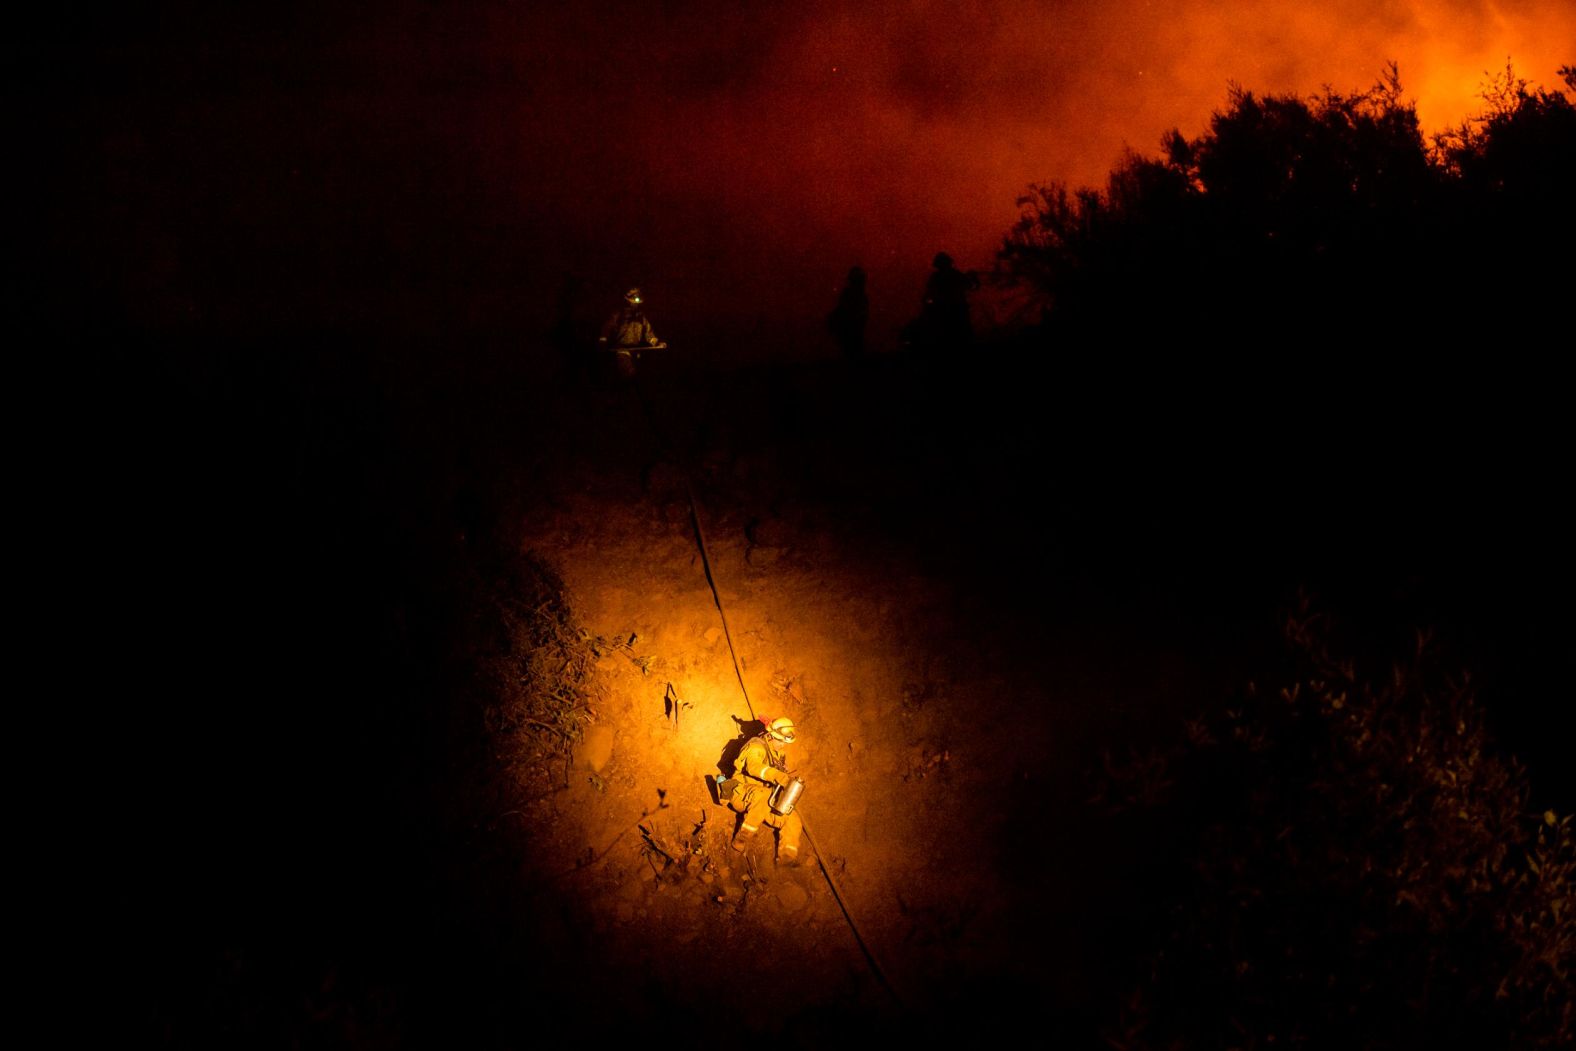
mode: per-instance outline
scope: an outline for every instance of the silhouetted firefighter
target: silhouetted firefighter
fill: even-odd
[[[916,350],[929,353],[966,349],[972,343],[972,330],[967,293],[980,287],[979,275],[973,271],[961,271],[955,268],[952,258],[945,252],[940,252],[933,258],[933,271],[926,283],[920,316],[909,329],[909,340]]]
[[[869,311],[869,304],[866,289],[866,275],[862,267],[854,266],[850,270],[836,305],[827,317],[827,327],[843,356],[850,360],[858,360],[865,355],[865,337]]]
[[[933,350],[962,350],[974,341],[974,328],[969,321],[969,294],[980,287],[980,276],[970,269],[959,269],[952,265],[952,257],[944,252],[936,252],[936,258],[930,262],[934,268],[925,284],[925,300],[919,313],[922,320],[922,333]]]
[[[616,379],[626,381],[634,378],[639,355],[644,350],[664,347],[641,308],[643,298],[639,288],[630,288],[624,296],[624,305],[604,324],[598,347],[611,354],[612,373]]]

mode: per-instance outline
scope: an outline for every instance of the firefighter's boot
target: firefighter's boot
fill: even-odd
[[[792,813],[780,820],[777,839],[777,859],[780,864],[790,866],[798,864],[802,829],[802,821],[797,813]]]
[[[747,818],[740,825],[733,838],[730,845],[736,851],[743,852],[747,850],[758,829],[758,825],[752,825]]]

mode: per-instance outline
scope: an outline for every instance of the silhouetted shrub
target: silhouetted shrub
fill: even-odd
[[[1044,298],[1050,335],[1149,340],[1156,351],[1174,350],[1183,338],[1211,347],[1238,346],[1270,355],[1323,338],[1326,353],[1358,345],[1394,350],[1461,336],[1464,320],[1496,331],[1545,322],[1556,309],[1531,262],[1573,232],[1571,185],[1576,184],[1576,112],[1564,94],[1531,89],[1509,73],[1486,93],[1487,112],[1429,145],[1394,67],[1369,91],[1346,95],[1331,90],[1307,99],[1232,89],[1228,105],[1196,139],[1169,132],[1159,159],[1129,154],[1114,168],[1104,188],[1071,190],[1060,183],[1031,187],[998,256],[1002,271]]]
[[[1444,674],[1422,635],[1415,653],[1382,675],[1364,671],[1328,652],[1318,620],[1303,610],[1288,621],[1298,666],[1282,687],[1251,690],[1229,709],[1189,724],[1185,742],[1112,771],[1102,800],[1113,810],[1167,827],[1176,854],[1148,890],[1168,901],[1161,939],[1148,956],[1111,1043],[1122,1048],[1354,1047],[1560,1047],[1576,1039],[1571,963],[1576,944],[1576,850],[1571,817],[1529,812],[1525,771],[1495,751],[1469,681]]]
[[[1532,88],[1508,66],[1484,90],[1485,111],[1476,118],[1435,138],[1434,162],[1448,174],[1449,214],[1458,257],[1482,261],[1462,288],[1474,303],[1499,302],[1511,316],[1561,310],[1568,331],[1568,295],[1576,264],[1572,254],[1572,238],[1576,233],[1576,105],[1563,93]],[[1561,70],[1569,89],[1576,90],[1576,66]]]

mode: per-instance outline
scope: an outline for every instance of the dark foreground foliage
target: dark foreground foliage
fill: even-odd
[[[1297,665],[1281,686],[1250,688],[1237,704],[1188,725],[1185,742],[1129,764],[1113,764],[1102,803],[1170,845],[1172,861],[1152,874],[1147,892],[1166,905],[1154,928],[1163,932],[1146,958],[1110,1043],[1119,1048],[1407,1047],[1568,1047],[1576,1036],[1571,963],[1576,944],[1576,849],[1571,816],[1531,810],[1525,771],[1495,751],[1470,682],[1446,674],[1424,636],[1413,654],[1386,672],[1361,668],[1330,653],[1321,621],[1303,610],[1287,623]]]
[[[1478,338],[1492,339],[1496,352],[1513,351],[1558,320],[1571,272],[1569,247],[1576,224],[1576,106],[1561,92],[1535,89],[1508,70],[1485,91],[1486,110],[1476,119],[1428,142],[1394,68],[1368,92],[1297,97],[1233,89],[1228,104],[1196,139],[1168,133],[1159,159],[1130,154],[1113,170],[1104,189],[1034,186],[1021,201],[1023,217],[1005,239],[999,262],[1011,279],[1039,294],[1048,314],[1030,343],[1082,337],[1138,341],[1158,351],[1179,351],[1184,344],[1251,349],[1267,356],[1309,345],[1334,355],[1353,348],[1434,352]],[[1576,68],[1564,67],[1566,82],[1576,87]]]

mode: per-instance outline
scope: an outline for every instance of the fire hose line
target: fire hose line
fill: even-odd
[[[800,809],[802,831],[815,856],[816,861],[863,956],[878,982],[900,1009],[904,1007],[903,1000],[863,935],[842,891]],[[732,664],[747,709],[752,719],[758,719],[745,684],[723,601],[716,580],[697,500],[686,469],[684,473],[684,486],[704,572],[718,611]],[[671,452],[671,447],[657,423],[656,414],[646,393],[637,376],[635,385],[647,422],[658,445],[664,452]]]
[[[877,980],[899,1007],[903,1007],[903,1002],[863,935],[844,896],[800,808],[800,817],[802,830],[815,856],[819,869],[824,877],[863,955]],[[728,624],[725,608],[711,568],[711,561],[698,507],[692,488],[686,478],[685,486],[692,518],[707,580],[720,616],[734,669],[748,710],[753,720],[757,717],[746,688]]]

